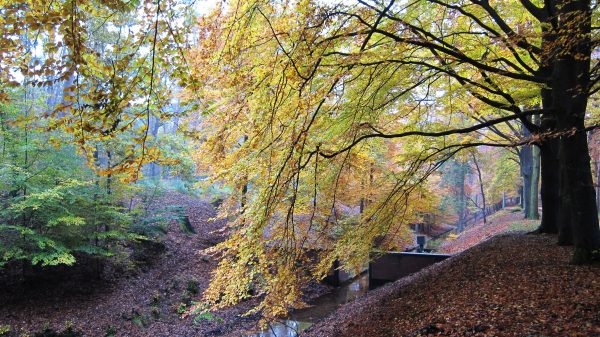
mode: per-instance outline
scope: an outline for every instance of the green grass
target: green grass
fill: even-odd
[[[538,228],[540,224],[538,220],[524,220],[512,223],[511,223],[509,227],[506,231],[507,232],[529,232],[533,231]]]

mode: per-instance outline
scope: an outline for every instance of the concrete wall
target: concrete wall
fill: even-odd
[[[328,275],[324,280],[325,283],[337,287],[354,278],[357,275],[351,274],[341,269],[337,269],[339,266],[338,261],[336,260],[333,267]]]
[[[386,283],[394,281],[409,275],[438,262],[443,261],[452,255],[422,253],[402,252],[388,252],[383,255],[375,259],[369,263],[369,287],[373,289]]]

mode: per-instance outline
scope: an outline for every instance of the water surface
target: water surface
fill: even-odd
[[[274,323],[268,328],[261,332],[246,336],[249,337],[296,337],[300,331],[307,329],[317,321],[326,317],[334,311],[341,305],[350,302],[363,295],[369,290],[368,279],[368,273],[363,273],[350,283],[335,289],[330,293],[322,296],[312,301],[310,307],[297,310],[291,313],[289,319],[284,320]]]

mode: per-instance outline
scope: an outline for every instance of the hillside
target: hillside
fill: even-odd
[[[539,225],[539,220],[529,220],[523,219],[523,213],[519,207],[510,207],[501,210],[488,217],[487,223],[479,222],[466,228],[463,232],[458,235],[452,234],[439,242],[435,242],[437,252],[448,254],[454,254],[459,253],[490,238],[501,233],[519,231],[523,231],[527,232],[535,230]]]
[[[600,265],[578,266],[568,264],[572,247],[557,247],[553,236],[529,235],[522,233],[512,233],[494,237],[445,261],[372,292],[365,297],[342,307],[334,314],[301,335],[305,337],[438,336],[600,336]]]
[[[212,271],[218,262],[202,254],[202,250],[221,241],[223,237],[219,230],[223,227],[224,221],[209,221],[216,213],[210,203],[183,194],[169,193],[153,202],[161,206],[174,205],[185,206],[193,233],[183,231],[177,223],[172,223],[162,240],[164,244],[164,251],[153,256],[150,263],[132,271],[105,270],[101,278],[92,277],[78,267],[68,273],[60,272],[58,277],[52,278],[45,274],[43,279],[35,279],[9,287],[0,285],[0,336],[31,336],[47,328],[60,332],[69,327],[85,336],[93,337],[194,336],[240,336],[242,331],[253,327],[259,318],[255,316],[241,316],[258,302],[252,300],[194,322],[192,315],[182,319],[181,314],[193,300],[198,300],[202,291],[208,286]],[[315,296],[327,290],[325,286],[312,287],[307,296]],[[4,335],[1,328],[10,329]],[[56,335],[48,334],[43,337]]]

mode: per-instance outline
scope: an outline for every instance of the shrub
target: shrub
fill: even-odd
[[[10,325],[0,325],[0,336],[5,336],[9,334],[7,333],[10,333],[12,329]]]
[[[129,240],[141,239],[143,237],[127,232],[132,219],[124,210],[99,195],[97,188],[91,181],[69,179],[57,182],[56,186],[40,190],[21,198],[15,198],[10,206],[0,212],[0,219],[5,222],[0,224],[0,266],[12,260],[26,260],[35,265],[47,266],[63,264],[70,265],[75,263],[75,253],[83,253],[91,255],[111,256],[116,243]]]

